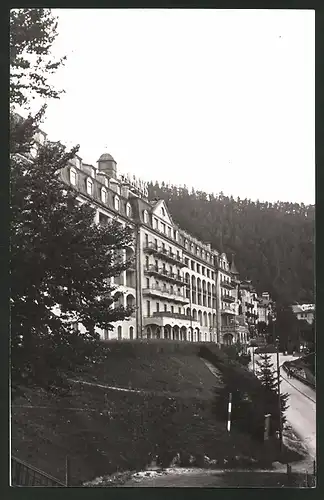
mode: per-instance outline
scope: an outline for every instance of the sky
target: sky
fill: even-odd
[[[53,55],[67,55],[67,62],[52,79],[53,85],[66,91],[60,100],[49,101],[45,120],[42,127],[51,140],[59,140],[70,146],[80,144],[80,155],[85,162],[95,164],[102,152],[108,152],[115,158],[119,173],[130,172],[145,181],[164,181],[215,194],[222,191],[225,195],[263,201],[315,202],[315,16],[312,10],[187,10],[115,9],[67,10],[54,9],[53,13],[59,17],[58,36],[53,48]],[[40,101],[35,99],[34,108],[39,107]]]

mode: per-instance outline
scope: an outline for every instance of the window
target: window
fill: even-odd
[[[197,273],[200,273],[200,264],[197,264]]]
[[[77,183],[77,171],[73,168],[71,168],[70,171],[70,183],[75,186]]]
[[[209,261],[209,253],[206,252],[206,260]]]
[[[199,255],[200,254],[200,250],[198,246],[196,246],[196,255]]]
[[[174,307],[175,306],[171,305],[171,313],[174,313]]]
[[[162,251],[165,252],[165,244],[166,243],[162,242]]]
[[[147,301],[147,316],[150,316],[150,301]]]
[[[207,277],[210,278],[210,271],[211,270],[207,269]]]
[[[159,312],[160,308],[160,305],[157,301],[156,306],[156,312]]]
[[[147,256],[145,257],[145,261],[146,269],[150,268],[149,267],[149,257]]]
[[[158,219],[154,218],[154,228],[157,229],[158,229]]]
[[[101,190],[101,201],[106,204],[107,200],[107,191],[105,187],[102,187]]]
[[[145,234],[145,245],[146,247],[149,246],[148,234]]]
[[[211,275],[211,277],[214,281],[215,275],[213,271],[212,270]]]
[[[88,178],[86,182],[86,186],[87,194],[92,195],[93,193],[93,183],[92,179]]]
[[[127,217],[131,217],[132,213],[131,205],[128,202],[126,205],[126,213]]]
[[[171,229],[169,226],[168,228],[168,235],[171,239],[172,233]]]
[[[122,327],[120,326],[119,325],[117,330],[118,332],[118,340],[121,340],[122,338]]]
[[[190,259],[186,258],[184,260],[186,266],[189,267],[189,260]]]
[[[172,248],[173,247],[169,246],[169,250],[170,256],[172,253]]]
[[[188,246],[188,242],[186,238],[184,241],[184,246],[187,250]]]
[[[162,232],[165,233],[166,233],[166,225],[163,223],[161,223]]]
[[[146,280],[146,287],[149,288],[150,286],[150,281],[148,277]]]
[[[157,239],[155,237],[154,241],[154,245],[157,250],[158,244]]]
[[[202,275],[205,275],[205,268],[206,267],[202,266]]]
[[[147,224],[148,224],[148,214],[147,210],[144,210],[143,215],[144,223]]]
[[[178,307],[178,311],[180,315],[182,312],[181,307]]]
[[[191,268],[194,272],[195,268],[195,264],[194,261],[191,261]]]
[[[130,339],[133,339],[134,335],[134,329],[132,325],[129,329],[129,333]]]
[[[164,304],[164,311],[167,312],[167,304]]]
[[[115,210],[119,211],[120,203],[119,198],[120,197],[116,196],[114,198],[114,206]]]
[[[165,216],[165,210],[162,206],[161,208],[161,212],[163,217]]]
[[[173,236],[176,241],[177,239],[177,232],[175,229],[173,232]]]

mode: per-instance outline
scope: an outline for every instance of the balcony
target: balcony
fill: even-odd
[[[158,256],[167,261],[177,265],[181,267],[186,267],[186,265],[181,257],[169,251],[161,246],[158,246],[151,242],[144,246],[144,252],[157,255]]]
[[[152,312],[154,313],[150,316],[157,317],[165,317],[183,320],[188,321],[194,321],[194,319],[192,315],[189,315],[183,314],[167,311],[161,311],[157,312]]]
[[[158,246],[151,242],[147,244],[145,244],[143,249],[145,253],[153,254],[157,252],[158,252]]]
[[[229,307],[225,307],[224,309],[221,309],[221,314],[224,315],[235,315],[235,311],[233,310]]]
[[[144,274],[149,275],[158,275],[161,279],[161,277],[171,282],[175,283],[179,285],[184,286],[186,283],[183,277],[178,275],[178,274],[168,272],[168,271],[158,267],[154,265],[150,265],[150,266],[145,268],[144,270]]]
[[[235,297],[228,295],[222,295],[221,298],[222,301],[229,303],[234,303],[235,301]]]
[[[189,299],[185,297],[182,293],[176,292],[172,292],[163,288],[159,286],[155,285],[148,288],[144,288],[143,290],[143,294],[147,295],[151,295],[151,296],[164,298],[169,300],[183,304],[187,304],[189,303]]]
[[[224,280],[223,279],[220,283],[220,286],[229,290],[231,290],[235,288],[235,286],[230,282],[228,282]]]

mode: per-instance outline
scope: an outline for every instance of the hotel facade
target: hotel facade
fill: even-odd
[[[62,180],[77,190],[77,198],[80,203],[87,202],[96,209],[96,223],[106,225],[110,219],[116,219],[123,227],[129,226],[135,235],[132,247],[123,252],[122,259],[132,259],[133,265],[119,276],[112,278],[112,284],[116,284],[116,304],[133,307],[135,312],[128,319],[114,323],[113,330],[98,330],[102,339],[114,339],[155,338],[194,341],[201,341],[230,344],[237,342],[247,344],[251,333],[250,318],[253,313],[253,324],[257,323],[258,298],[255,291],[252,298],[249,282],[241,282],[233,258],[231,264],[225,253],[220,253],[209,244],[199,241],[177,225],[163,200],[148,201],[148,192],[145,184],[130,176],[118,175],[116,162],[110,154],[105,153],[100,156],[96,166],[86,164],[77,155],[61,173]]]

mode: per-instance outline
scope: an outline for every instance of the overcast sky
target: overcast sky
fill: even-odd
[[[80,155],[85,162],[94,164],[102,152],[111,152],[121,173],[129,172],[145,180],[159,180],[211,192],[270,201],[280,200],[314,203],[315,193],[315,32],[313,11],[276,10],[260,11],[238,10],[55,10],[59,18],[59,35],[55,44],[55,53],[68,55],[67,63],[54,78],[56,86],[64,88],[66,92],[59,101],[50,101],[43,128],[52,140],[60,140],[71,145],[80,144]]]

